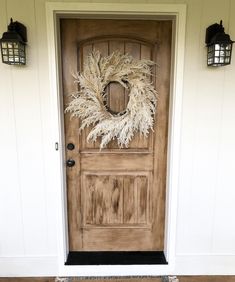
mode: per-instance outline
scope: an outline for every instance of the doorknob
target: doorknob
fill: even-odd
[[[66,165],[69,167],[73,167],[75,165],[75,161],[73,159],[69,159],[66,161]]]
[[[67,149],[70,150],[74,150],[75,146],[73,143],[68,143],[67,145]]]

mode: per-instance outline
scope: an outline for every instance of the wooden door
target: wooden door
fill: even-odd
[[[75,159],[75,166],[66,168],[67,176],[67,187],[69,234],[69,243],[70,251],[150,251],[163,250],[166,188],[167,146],[169,101],[172,21],[139,20],[79,19],[61,19],[61,26],[63,95],[64,108],[68,105],[69,99],[68,94],[78,89],[72,74],[77,71],[81,71],[88,54],[95,49],[100,51],[103,57],[117,50],[123,53],[127,53],[138,59],[151,59],[157,63],[153,68],[153,82],[159,94],[154,130],[147,139],[136,134],[128,148],[119,149],[116,142],[112,141],[105,150],[99,151],[99,140],[95,143],[87,143],[86,139],[89,129],[79,134],[79,120],[75,118],[71,119],[69,114],[65,114],[65,143],[66,159]],[[107,89],[108,94],[108,107],[115,112],[122,111],[126,107],[128,100],[128,94],[121,85],[112,82]],[[76,147],[70,151],[66,146],[71,142]]]

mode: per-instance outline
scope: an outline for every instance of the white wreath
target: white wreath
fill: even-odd
[[[110,141],[116,138],[118,143],[119,147],[127,146],[137,131],[146,137],[149,133],[149,129],[153,130],[154,117],[157,100],[157,93],[151,82],[151,66],[155,63],[149,60],[136,60],[128,54],[123,55],[118,52],[115,52],[108,56],[102,57],[99,51],[93,51],[87,58],[83,72],[78,74],[75,81],[80,85],[80,90],[76,93],[72,95],[72,99],[65,111],[70,112],[72,117],[79,117],[82,121],[80,129],[81,130],[92,125],[93,127],[87,137],[87,141],[96,141],[98,137],[101,137],[100,149],[104,148]],[[105,89],[110,82],[119,82],[124,88],[129,90],[129,100],[125,110],[117,114],[112,114],[105,105],[107,96]]]

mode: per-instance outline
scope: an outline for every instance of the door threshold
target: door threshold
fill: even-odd
[[[163,251],[104,251],[100,252],[92,251],[70,251],[67,257],[67,262],[66,260],[65,265],[154,265],[167,265],[168,263],[166,259]]]

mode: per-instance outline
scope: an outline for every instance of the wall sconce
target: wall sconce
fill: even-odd
[[[229,65],[231,62],[232,48],[232,44],[235,42],[231,40],[229,35],[224,32],[224,28],[222,24],[222,21],[220,21],[220,25],[216,23],[210,26],[206,29],[206,40],[205,40],[207,47],[207,65],[210,66],[220,66]]]
[[[0,41],[1,48],[2,62],[6,64],[15,65],[25,65],[26,63],[26,52],[25,48],[27,40],[27,34],[26,27],[22,24],[16,21],[14,23],[11,17],[11,21],[8,27],[8,31],[3,33],[3,35]]]

